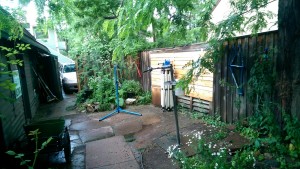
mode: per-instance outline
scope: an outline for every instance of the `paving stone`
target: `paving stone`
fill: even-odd
[[[160,138],[155,140],[154,142],[159,146],[166,151],[167,151],[168,147],[172,145],[177,145],[177,138],[175,134],[176,133],[170,133]]]
[[[86,114],[80,113],[81,114],[69,115],[63,117],[66,119],[71,119],[71,123],[74,124],[74,123],[78,123],[90,120],[90,119]]]
[[[158,114],[156,113],[147,113],[149,114],[144,114],[142,117],[142,118],[143,125],[151,125],[157,123],[159,123],[161,120]]]
[[[71,141],[79,139],[79,136],[76,134],[72,135],[74,134],[70,134],[70,139]]]
[[[128,119],[124,120],[118,123],[113,126],[114,127],[114,131],[116,135],[123,135],[133,133],[135,133],[141,130],[143,125],[141,120],[135,119]]]
[[[82,142],[85,143],[92,141],[93,141],[110,137],[114,136],[114,134],[113,130],[111,126],[105,126],[107,127],[96,128],[98,129],[84,130],[79,132],[79,136],[80,136]]]
[[[86,130],[95,129],[106,126],[110,126],[108,124],[104,122],[100,122],[97,120],[87,120],[89,121],[85,121],[78,123],[74,123],[70,126],[70,130]]]
[[[144,168],[151,169],[180,169],[180,167],[176,164],[178,163],[173,163],[171,158],[168,158],[168,154],[160,147],[154,144],[153,147],[152,147],[143,153],[143,164]]]
[[[85,145],[80,145],[82,146],[75,147],[75,148],[72,154],[72,162],[70,168],[75,169],[80,169],[85,168]]]
[[[139,165],[137,164],[136,160],[130,160],[132,161],[128,161],[116,164],[105,166],[95,168],[97,169],[140,169]]]
[[[95,141],[87,143],[86,146],[86,169],[96,169],[94,168],[103,169],[139,169],[139,166],[134,157],[133,154],[130,149],[123,136],[117,136],[109,138]]]

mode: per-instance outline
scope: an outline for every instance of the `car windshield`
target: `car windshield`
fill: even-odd
[[[67,73],[71,72],[75,72],[75,64],[71,64],[69,65],[65,65],[64,68],[64,72]]]

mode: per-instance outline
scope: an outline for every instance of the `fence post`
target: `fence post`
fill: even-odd
[[[190,96],[190,112],[194,111],[193,110],[193,98],[194,97]]]

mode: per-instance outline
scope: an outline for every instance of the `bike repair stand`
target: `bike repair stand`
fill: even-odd
[[[171,62],[166,60],[162,67],[155,67],[157,68],[148,67],[148,69],[142,72],[146,72],[150,71],[150,72],[155,69],[159,69],[163,70],[170,69],[171,79],[171,81],[168,81],[163,84],[168,85],[172,85],[173,104],[173,110],[175,118],[176,129],[177,139],[177,149],[181,144],[180,140],[179,125],[178,121],[177,104],[175,92],[175,88],[176,82],[174,77],[173,68],[172,64],[169,63]]]
[[[119,100],[118,85],[117,67],[117,65],[115,65],[114,68],[114,76],[115,80],[116,94],[117,107],[116,110],[110,113],[99,119],[99,121],[103,121],[105,119],[110,117],[114,115],[122,112],[123,113],[129,114],[133,115],[142,116],[142,114],[134,112],[132,112],[125,110],[121,109],[119,105]]]

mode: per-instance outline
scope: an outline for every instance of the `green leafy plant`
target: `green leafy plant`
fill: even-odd
[[[20,159],[20,166],[24,166],[24,165],[28,167],[28,169],[34,169],[37,161],[38,156],[41,151],[46,148],[48,144],[52,141],[53,138],[52,137],[48,138],[45,142],[42,143],[40,147],[38,147],[39,145],[39,139],[38,135],[40,134],[39,129],[37,129],[33,131],[30,131],[28,135],[33,137],[32,140],[33,140],[35,144],[35,148],[33,161],[25,159],[25,154],[21,153],[16,153],[15,151],[11,150],[10,150],[5,153],[11,156],[14,156],[14,158],[19,159]]]
[[[125,80],[122,84],[122,86],[121,87],[124,92],[128,95],[130,93],[135,94],[133,95],[138,95],[141,91],[141,86],[139,82],[134,80]]]
[[[252,151],[245,150],[237,152],[233,155],[230,151],[228,147],[224,146],[217,145],[212,142],[208,142],[203,139],[202,132],[195,132],[191,138],[187,143],[188,146],[194,148],[197,154],[191,157],[187,157],[183,151],[175,146],[170,146],[167,151],[170,158],[175,158],[178,162],[179,166],[184,169],[197,168],[203,169],[212,168],[220,168],[224,169],[237,168],[241,169],[248,168],[253,168],[256,160],[254,156]]]
[[[237,152],[236,153],[233,157],[231,161],[231,164],[232,168],[242,169],[251,168],[255,168],[256,162],[256,158],[255,158],[253,150],[249,149],[245,149]]]
[[[18,66],[22,66],[23,65],[23,61],[19,59],[16,59],[16,55],[17,55],[26,50],[27,50],[31,49],[29,44],[23,44],[17,43],[16,46],[12,47],[13,48],[2,46],[0,46],[0,51],[2,51],[2,53],[0,56],[0,57],[4,57],[4,58],[0,60],[0,67],[1,71],[0,72],[0,76],[6,75],[7,76],[13,76],[14,74],[14,72],[10,70],[9,71],[9,66],[14,65]],[[0,80],[0,88],[2,88],[6,90],[14,91],[16,87],[16,84],[11,81],[13,80],[10,79],[4,78]],[[1,93],[0,96],[2,98],[8,101],[13,101],[12,99],[8,97]],[[5,60],[5,62],[2,61]]]
[[[247,127],[244,127],[240,129],[240,131],[241,135],[247,138],[253,140],[251,139],[255,139],[258,138],[259,134],[257,131],[251,128]]]
[[[148,92],[144,92],[139,96],[137,98],[137,103],[140,104],[144,104],[142,105],[149,104],[152,102],[152,97],[151,92],[147,91]]]
[[[219,116],[215,117],[208,115],[204,115],[202,116],[201,117],[201,121],[202,119],[205,123],[218,127],[222,127],[226,125],[227,124],[221,121],[221,117]]]
[[[273,65],[272,58],[271,58],[264,54],[265,55],[259,55],[253,66],[250,71],[250,78],[248,82],[249,87],[248,92],[248,96],[252,101],[253,102],[258,102],[255,104],[261,104],[259,103],[266,99],[262,97],[269,96],[272,94],[275,80],[275,76],[273,72]]]
[[[4,36],[1,35],[3,32],[7,33],[9,37],[6,39],[8,43],[4,44],[5,43],[1,43],[0,48],[0,76],[12,76],[15,74],[8,68],[11,66],[22,66],[24,61],[20,61],[22,60],[16,58],[17,55],[22,53],[27,50],[31,49],[29,44],[24,44],[19,42],[19,39],[21,39],[23,35],[23,28],[19,22],[24,21],[24,12],[20,9],[10,9],[8,13],[4,10],[2,6],[0,6],[0,36],[4,39]],[[7,90],[14,91],[16,86],[12,81],[11,79],[5,78],[1,78],[0,83],[0,88]],[[12,98],[8,97],[4,94],[1,91],[0,95],[0,99],[1,98],[7,101],[14,101]],[[10,42],[13,45],[9,45]]]
[[[228,135],[229,134],[225,131],[223,130],[225,129],[220,129],[220,131],[218,131],[218,132],[214,134],[214,138],[217,140],[221,140],[227,137]]]
[[[98,102],[99,104],[99,110],[108,110],[111,108],[111,104],[114,103],[115,97],[115,89],[113,81],[108,75],[103,75],[102,77],[98,76],[99,77],[93,77],[89,79],[88,85],[91,90],[93,90],[93,93],[91,99],[90,98],[89,102]]]
[[[295,158],[299,158],[300,156],[300,130],[299,132],[300,123],[297,117],[294,117],[285,113],[283,115],[285,125],[284,130],[286,133],[286,135],[284,139],[287,142],[288,146],[288,152],[291,157]]]

